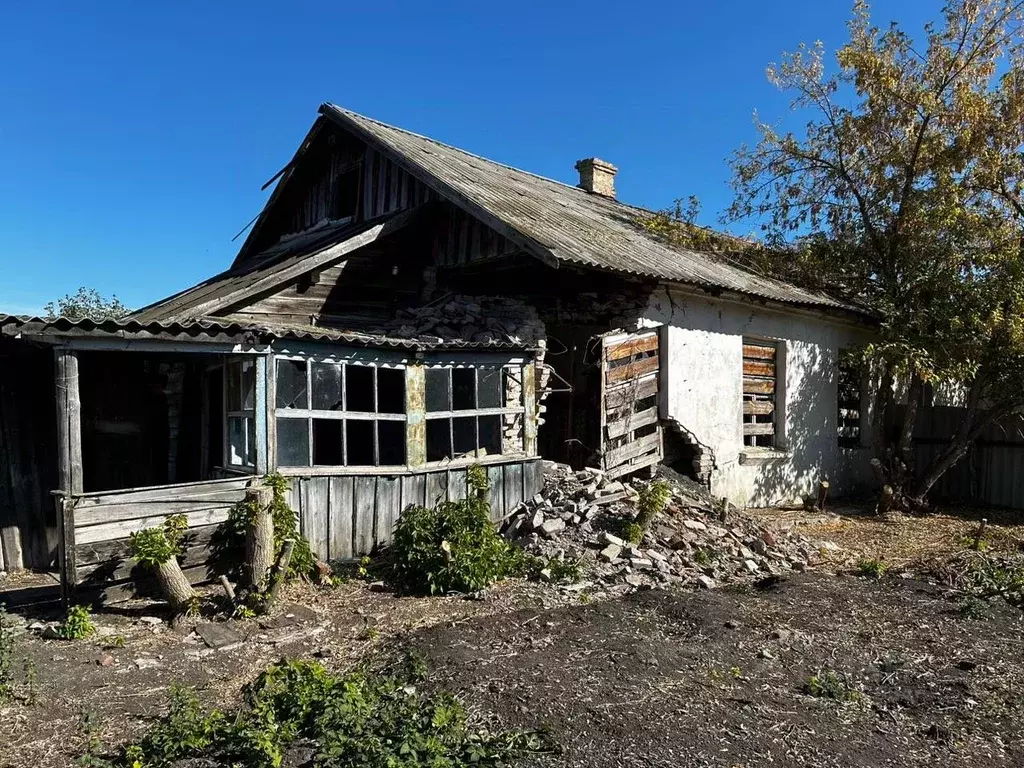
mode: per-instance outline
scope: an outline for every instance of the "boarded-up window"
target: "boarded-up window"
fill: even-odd
[[[841,353],[838,371],[838,442],[840,447],[852,448],[861,447],[861,410],[862,388],[862,370],[857,361],[848,355]]]
[[[776,420],[777,412],[778,348],[776,343],[744,338],[743,344],[743,441],[745,446],[771,448],[776,446],[777,424]]]

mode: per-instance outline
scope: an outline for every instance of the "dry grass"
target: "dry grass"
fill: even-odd
[[[782,529],[793,529],[809,538],[835,542],[843,551],[826,554],[826,558],[835,565],[844,565],[862,557],[880,560],[898,568],[916,560],[946,556],[963,550],[968,542],[973,539],[983,518],[988,520],[984,537],[991,551],[1014,552],[1024,549],[1024,514],[995,510],[952,508],[921,516],[902,516],[886,519],[875,516],[870,505],[844,505],[828,510],[827,514],[797,510],[768,509],[751,511],[753,515],[770,525]]]

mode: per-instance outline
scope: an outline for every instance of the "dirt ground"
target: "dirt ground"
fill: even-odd
[[[762,589],[750,586],[695,592],[642,591],[616,600],[591,600],[586,590],[573,594],[540,584],[510,580],[477,601],[458,598],[398,598],[358,581],[332,587],[289,585],[275,617],[229,623],[241,644],[215,651],[193,634],[153,622],[153,604],[126,603],[95,615],[102,636],[83,641],[51,640],[23,627],[15,640],[13,674],[21,699],[0,706],[0,768],[42,768],[71,766],[89,738],[83,716],[104,745],[113,745],[140,734],[164,709],[173,683],[192,686],[204,701],[222,705],[236,703],[240,687],[281,656],[315,657],[334,668],[347,668],[360,659],[402,646],[418,650],[433,669],[432,684],[458,692],[480,716],[506,727],[549,727],[562,753],[533,759],[532,766],[912,766],[1024,765],[1024,613],[1002,604],[984,621],[961,617],[954,597],[933,586],[893,576],[878,582],[843,574],[841,563],[863,554],[897,559],[893,536],[921,542],[921,552],[954,541],[977,523],[955,516],[931,529],[912,520],[894,526],[855,514],[803,522],[775,512],[775,525],[799,525],[807,536],[835,539],[846,551],[834,555],[838,573],[818,572],[788,576]],[[811,676],[832,672],[850,694],[843,702],[803,692]],[[14,616],[23,626],[43,616],[23,612]],[[1006,547],[1019,540],[1019,530],[1006,529]]]

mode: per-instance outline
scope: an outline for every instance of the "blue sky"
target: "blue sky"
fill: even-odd
[[[787,101],[764,80],[765,65],[802,41],[822,40],[831,52],[843,41],[850,4],[841,0],[736,0],[715,3],[672,0],[495,3],[199,2],[6,3],[0,19],[0,312],[38,312],[46,302],[86,284],[136,307],[193,284],[228,266],[240,242],[230,240],[260,209],[267,195],[259,187],[288,160],[325,100],[548,177],[575,182],[574,160],[594,154],[619,165],[619,197],[647,207],[665,207],[675,198],[696,194],[703,200],[702,223],[713,224],[730,201],[728,155],[743,142],[755,140],[752,112],[773,120],[786,117]],[[938,15],[939,1],[876,2],[877,20],[901,19],[916,29],[926,15]]]

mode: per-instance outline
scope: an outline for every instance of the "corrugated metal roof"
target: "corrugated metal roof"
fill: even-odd
[[[480,157],[474,154],[372,119],[331,104],[323,104],[320,112],[391,152],[399,163],[429,184],[431,178],[443,185],[442,193],[473,203],[553,256],[557,260],[611,271],[728,290],[781,302],[864,312],[832,297],[749,272],[718,255],[677,248],[642,230],[636,219],[651,212]]]
[[[535,351],[530,346],[506,340],[472,341],[425,336],[402,338],[378,334],[362,333],[315,326],[234,322],[210,318],[181,322],[139,321],[134,319],[46,318],[0,314],[0,336],[55,341],[67,339],[110,339],[177,342],[256,344],[269,344],[276,340],[288,339],[339,342],[356,346],[400,348],[413,351],[450,350]]]

